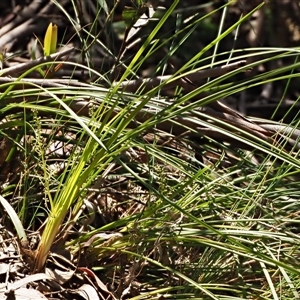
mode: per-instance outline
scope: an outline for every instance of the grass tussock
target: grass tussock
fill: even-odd
[[[224,19],[218,26],[219,32],[212,41],[169,75],[169,60],[177,55],[183,55],[182,49],[198,29],[221,11],[225,19],[232,2],[206,14],[194,14],[183,20],[184,13],[178,0],[163,9],[153,6],[152,29],[133,52],[126,40],[132,34],[146,7],[140,1],[129,11],[124,7],[125,33],[119,51],[104,45],[92,26],[80,28],[78,35],[82,51],[71,48],[70,53],[81,53],[81,60],[56,56],[35,64],[10,77],[4,77],[12,71],[4,68],[0,83],[0,142],[2,247],[12,247],[22,255],[23,274],[30,278],[27,288],[36,290],[49,297],[81,299],[83,293],[92,297],[117,299],[299,299],[299,166],[298,121],[297,116],[289,123],[246,117],[219,101],[270,83],[285,82],[285,91],[289,89],[292,80],[298,76],[298,48],[256,48],[218,52],[218,46],[263,7],[262,3],[222,31]],[[109,72],[93,67],[93,46],[99,45],[115,60]],[[118,7],[100,0],[96,11],[106,16],[104,27],[107,37],[113,34],[105,27],[114,22]],[[88,74],[88,81],[77,81],[74,76],[63,80],[58,76],[59,68],[71,68]],[[292,58],[295,62],[270,71],[250,73],[265,64],[283,62]],[[68,16],[71,25],[79,27],[78,19]],[[163,47],[169,47],[169,53],[160,58]],[[171,34],[166,30],[173,25]],[[16,258],[14,264],[21,264]]]

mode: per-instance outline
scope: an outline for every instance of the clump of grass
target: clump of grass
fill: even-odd
[[[9,84],[2,98],[10,102],[1,109],[9,121],[1,125],[3,132],[13,121],[23,138],[18,138],[18,145],[24,159],[22,176],[14,191],[7,187],[3,192],[13,199],[14,193],[22,194],[14,210],[23,205],[27,206],[22,219],[40,232],[41,238],[33,253],[34,262],[31,266],[31,272],[42,272],[52,251],[67,249],[73,256],[74,265],[91,267],[118,298],[128,293],[130,299],[164,298],[239,299],[259,298],[263,299],[300,298],[297,291],[299,274],[298,265],[298,184],[297,180],[299,164],[296,150],[287,151],[280,143],[273,144],[257,135],[205,113],[199,108],[254,86],[273,81],[292,78],[295,74],[285,75],[287,70],[295,70],[297,64],[248,79],[236,80],[248,67],[242,67],[208,82],[183,95],[178,86],[178,98],[168,101],[161,95],[164,83],[144,92],[142,86],[135,95],[122,91],[121,86],[142,68],[144,62],[162,47],[155,37],[173,13],[179,1],[175,1],[164,13],[128,65],[118,82],[110,87],[104,87],[93,83],[79,88],[74,86],[46,87],[36,84],[25,84],[27,88],[10,89],[15,82]],[[217,37],[179,69],[168,81],[172,81],[211,66],[204,54],[251,16],[252,11]],[[203,17],[194,16],[190,25],[178,30],[163,43],[174,41],[171,51],[174,55],[207,15]],[[247,57],[263,55],[267,57],[252,64],[253,68],[265,61],[299,54],[298,50],[272,49],[257,49]],[[206,138],[194,131],[205,127],[231,139],[232,143]],[[84,114],[80,109],[76,112],[70,107],[90,99],[90,114]],[[17,108],[25,111],[23,123],[18,123],[21,114],[11,110]],[[251,151],[236,147],[234,142],[253,147]],[[233,52],[236,61],[246,56],[237,50]],[[194,134],[176,134],[176,127]],[[36,97],[34,102],[18,101],[28,97]],[[162,133],[162,125],[167,123],[169,131]],[[153,134],[150,144],[146,134]],[[34,209],[30,202],[35,196]],[[160,64],[155,75],[160,75]],[[87,68],[74,63],[74,67]],[[98,73],[90,67],[90,73]]]

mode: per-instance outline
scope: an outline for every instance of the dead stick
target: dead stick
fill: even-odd
[[[46,62],[50,62],[59,59],[64,56],[70,54],[76,48],[72,47],[67,49],[50,55],[50,56],[38,58],[38,59],[24,63],[11,67],[4,69],[0,72],[0,76],[7,76],[26,71],[32,68],[37,66],[42,63]]]
[[[161,88],[171,88],[176,86],[180,86],[189,91],[196,88],[186,81],[185,78],[196,83],[203,79],[211,77],[216,77],[221,76],[246,65],[246,61],[244,60],[230,64],[205,70],[201,70],[184,76],[184,78],[181,78],[170,81],[174,75],[156,76],[158,77],[143,79],[139,79],[135,80],[125,81],[121,83],[115,83],[114,85],[119,87],[119,89],[128,92],[136,92],[139,88],[144,92],[148,91],[164,83],[165,83]]]
[[[77,80],[71,79],[50,79],[46,78],[42,79],[38,78],[23,78],[21,79],[13,77],[0,77],[0,84],[2,84],[9,83],[17,85],[15,84],[29,85],[33,84],[40,85],[44,87],[60,87],[64,88],[72,86],[75,87],[84,87],[92,89],[94,87],[89,84],[84,83]]]

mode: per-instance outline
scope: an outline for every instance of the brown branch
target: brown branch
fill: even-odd
[[[70,79],[46,79],[26,78],[22,78],[22,79],[11,77],[0,77],[0,84],[11,83],[17,85],[17,84],[28,85],[36,84],[45,87],[61,87],[65,88],[70,86],[77,87],[92,87],[89,84],[80,82],[78,80]]]
[[[212,77],[216,77],[221,76],[246,65],[246,60],[242,60],[237,62],[230,64],[205,70],[201,70],[187,75],[182,78],[171,81],[174,75],[157,76],[153,78],[141,79],[126,81],[119,83],[115,83],[114,86],[118,86],[120,90],[128,92],[135,92],[140,89],[144,92],[148,91],[162,84],[163,84],[162,88],[172,88],[177,86],[181,86],[183,88],[188,92],[196,88],[185,79],[187,79],[196,83],[203,79]]]
[[[38,59],[24,63],[11,67],[4,69],[0,72],[0,77],[3,76],[7,76],[15,74],[26,71],[41,64],[45,62],[49,62],[54,61],[61,58],[62,57],[69,54],[74,51],[75,47],[72,47],[50,55],[50,56],[38,58]]]
[[[183,135],[191,137],[196,136],[203,135],[223,141],[232,142],[234,139],[226,134],[221,128],[219,129],[203,125],[198,125],[197,118],[207,122],[212,122],[212,118],[219,120],[235,127],[237,133],[241,130],[248,132],[266,141],[273,142],[269,137],[273,134],[266,129],[265,129],[243,117],[243,118],[215,110],[207,107],[197,109],[202,113],[202,116],[191,112],[175,117],[171,120],[166,120],[156,125],[156,129],[169,133],[170,132],[176,136]],[[83,116],[90,116],[91,112],[96,110],[99,104],[82,99],[83,100],[76,100],[69,103],[69,107],[77,114]],[[158,113],[156,110],[147,109],[139,111],[134,121],[129,124],[129,128],[135,128],[140,124],[151,118]],[[10,103],[19,103],[24,101],[24,97],[20,97],[12,99],[6,98],[1,100],[1,105],[7,105]],[[109,118],[112,119],[120,112],[116,109],[110,112]],[[29,96],[25,98],[27,102],[36,102],[36,96]],[[46,95],[41,95],[39,96],[40,100],[50,98]],[[12,112],[20,111],[22,109],[18,107],[12,110]],[[169,104],[165,103],[161,106],[161,111]],[[59,102],[56,107],[60,107]],[[46,112],[44,113],[48,115],[50,113]],[[215,124],[219,121],[213,121]],[[190,128],[189,132],[186,128]],[[218,124],[220,128],[222,125]]]

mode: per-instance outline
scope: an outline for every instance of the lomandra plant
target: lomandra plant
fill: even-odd
[[[297,289],[299,284],[297,219],[299,190],[297,181],[299,165],[297,145],[297,129],[291,125],[247,118],[217,101],[265,83],[291,79],[297,76],[298,63],[246,79],[240,79],[246,72],[265,62],[299,55],[299,49],[247,49],[247,55],[241,50],[209,56],[205,54],[245,22],[261,5],[219,35],[170,76],[163,71],[168,58],[176,54],[203,21],[213,15],[215,11],[203,16],[193,15],[185,25],[180,27],[180,14],[176,8],[180,1],[173,1],[169,8],[163,12],[150,34],[145,39],[129,62],[122,61],[122,54],[115,58],[126,69],[119,74],[119,65],[114,66],[112,74],[120,75],[109,86],[74,81],[50,80],[38,81],[25,78],[32,68],[15,80],[2,85],[6,90],[1,99],[7,103],[2,109],[12,121],[0,127],[19,125],[18,116],[12,113],[17,107],[33,113],[25,116],[23,128],[32,152],[24,146],[22,151],[37,162],[39,173],[29,166],[28,173],[34,173],[32,183],[43,186],[43,199],[35,206],[44,207],[43,215],[38,208],[36,218],[42,218],[41,238],[32,256],[31,272],[42,272],[53,252],[60,248],[70,252],[78,269],[83,268],[95,281],[98,275],[106,286],[112,286],[110,293],[102,285],[101,290],[113,298],[148,299],[172,298],[181,299],[259,299],[300,298]],[[166,45],[170,46],[168,55],[159,62],[152,77],[141,79],[138,74],[146,62]],[[84,210],[89,206],[95,191],[108,194],[105,206],[102,197],[88,214],[101,216],[104,221],[85,223]],[[54,140],[70,147],[61,163],[52,164],[48,149]],[[156,37],[174,14],[177,20],[175,33],[162,40]],[[104,75],[91,68],[72,62],[56,61],[35,66],[39,68],[62,63],[85,69],[108,81]],[[126,192],[109,189],[113,177],[126,178]],[[97,42],[92,33],[82,28],[88,39]],[[256,57],[257,61],[247,66],[245,59]],[[163,94],[167,88],[173,88],[174,95]],[[107,214],[107,210],[114,212],[117,217]],[[135,25],[127,22],[128,30]],[[234,57],[229,62],[225,57]],[[218,62],[211,64],[218,57]]]
[[[82,127],[90,136],[82,150],[78,161],[70,157],[71,166],[67,166],[67,169],[72,168],[66,176],[66,184],[60,185],[58,190],[54,199],[49,199],[51,205],[48,220],[39,245],[36,252],[35,263],[33,270],[38,271],[42,269],[45,263],[51,247],[61,227],[67,213],[72,206],[80,207],[82,204],[75,202],[82,201],[80,194],[80,190],[89,179],[104,171],[112,161],[130,146],[131,139],[131,135],[136,135],[135,131],[131,132],[125,131],[129,123],[133,121],[137,114],[146,104],[150,98],[143,99],[135,108],[132,103],[128,103],[111,121],[103,122],[100,121],[110,118],[111,111],[104,115],[103,114],[105,110],[109,110],[108,103],[112,101],[112,97],[117,97],[117,89],[115,88],[111,91],[107,90],[104,102],[91,118],[91,122]],[[158,24],[149,38],[145,43],[144,48],[148,45],[164,22],[172,12],[176,6],[176,1],[167,12],[162,20]],[[85,124],[64,104],[64,106],[80,125]],[[63,104],[54,94],[50,94],[54,99]],[[97,90],[93,94],[98,97]],[[128,66],[129,69],[133,66]]]

